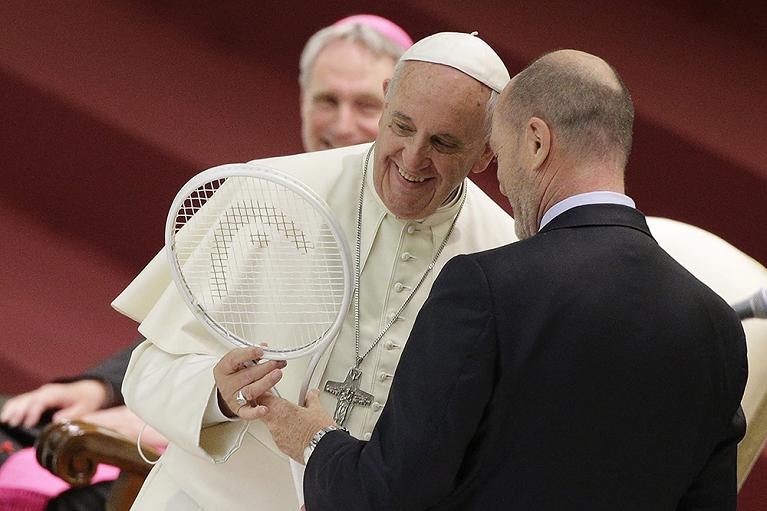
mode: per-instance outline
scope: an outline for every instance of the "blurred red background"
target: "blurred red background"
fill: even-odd
[[[416,39],[437,31],[478,31],[503,58],[512,74],[537,55],[556,48],[576,48],[601,55],[618,69],[633,95],[636,108],[635,144],[628,172],[628,191],[645,213],[684,221],[710,230],[762,262],[767,263],[763,215],[767,189],[767,22],[762,1],[675,1],[573,2],[555,0],[515,5],[511,2],[359,1],[345,6],[335,2],[286,2],[146,0],[46,2],[7,0],[0,3],[0,173],[8,188],[0,196],[0,308],[5,312],[0,345],[0,393],[19,393],[56,376],[74,374],[125,345],[135,337],[135,324],[109,309],[109,303],[162,245],[165,213],[177,189],[193,174],[213,165],[301,151],[297,77],[298,57],[305,41],[315,30],[351,13],[369,12],[392,18]],[[767,461],[763,458],[741,493],[741,509],[759,509],[767,499]],[[477,181],[503,205],[493,172],[485,172]]]

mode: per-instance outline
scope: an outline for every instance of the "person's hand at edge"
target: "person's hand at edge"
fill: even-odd
[[[105,406],[110,395],[104,383],[97,380],[86,379],[68,383],[48,383],[34,390],[14,397],[8,400],[0,412],[0,421],[12,427],[22,426],[27,427],[36,426],[47,409],[59,409],[53,416],[53,420],[57,422],[68,419],[78,419],[85,414],[93,412]]]

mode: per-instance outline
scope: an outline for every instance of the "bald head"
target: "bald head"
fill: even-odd
[[[633,108],[630,96],[615,70],[600,58],[576,50],[562,50],[547,54],[536,60],[513,78],[503,92],[493,116],[490,144],[497,156],[499,186],[511,203],[518,238],[524,239],[536,233],[544,213],[555,204],[570,196],[593,191],[624,192],[624,171],[631,147],[633,116]]]
[[[504,92],[496,115],[513,127],[518,127],[532,117],[539,117],[551,128],[556,150],[561,151],[568,157],[579,160],[612,161],[622,170],[628,159],[632,143],[633,107],[630,95],[616,71],[601,58],[576,50],[560,50],[545,55],[536,60],[516,76]]]
[[[547,62],[567,68],[580,75],[585,79],[590,79],[615,91],[619,92],[622,86],[613,68],[602,59],[594,55],[582,51],[569,49],[565,49],[552,52],[542,56],[539,60],[545,63]]]

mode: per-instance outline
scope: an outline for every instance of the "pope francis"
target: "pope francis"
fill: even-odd
[[[353,373],[355,387],[369,398],[346,407],[335,417],[356,437],[367,440],[386,401],[398,360],[417,314],[442,266],[454,255],[496,247],[515,240],[513,220],[465,177],[471,172],[483,172],[493,155],[488,145],[491,109],[510,76],[497,54],[475,34],[441,33],[420,40],[402,56],[391,80],[384,83],[385,105],[375,143],[257,161],[301,179],[328,203],[351,243],[359,242],[359,312],[349,311],[340,333],[315,370],[310,386],[324,388],[322,402],[328,413],[336,412],[339,390]],[[288,460],[274,444],[266,426],[258,419],[267,411],[254,400],[274,384],[283,397],[296,401],[308,360],[250,365],[242,363],[260,356],[260,348],[232,350],[209,334],[187,309],[171,281],[169,268],[162,251],[115,301],[113,307],[137,321],[147,340],[134,351],[122,389],[129,407],[172,442],[150,474],[133,506],[139,510],[217,510],[222,509],[297,510],[299,505]]]

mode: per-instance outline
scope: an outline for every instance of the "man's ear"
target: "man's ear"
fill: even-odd
[[[551,147],[551,132],[549,127],[542,119],[535,117],[531,117],[527,124],[525,134],[525,145],[524,149],[532,170],[538,170],[548,158]]]
[[[484,172],[487,168],[490,162],[494,156],[494,153],[490,146],[486,141],[484,150],[480,157],[470,171],[472,173],[479,173]]]
[[[382,88],[384,97],[383,107],[384,111],[383,110],[379,118],[378,125],[379,131],[383,130],[385,125],[388,121],[387,120],[389,116],[385,115],[388,104],[386,96],[391,80],[388,78],[383,80],[382,84]]]

